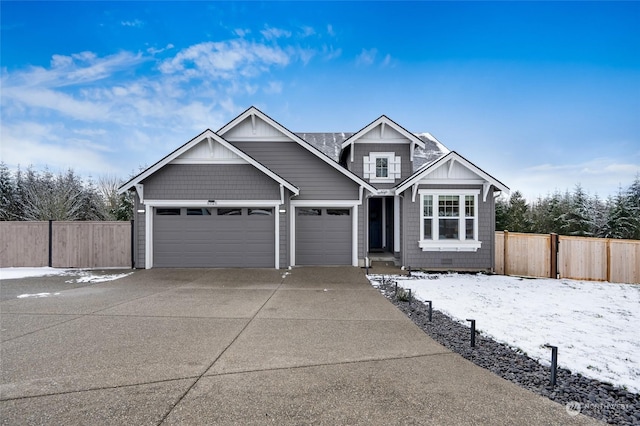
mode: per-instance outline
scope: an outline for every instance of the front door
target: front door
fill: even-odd
[[[369,198],[369,251],[374,252],[378,251],[379,252],[383,251],[383,207],[382,198]]]

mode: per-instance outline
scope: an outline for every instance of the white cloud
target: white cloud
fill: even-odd
[[[382,63],[382,66],[386,66],[385,67],[391,64],[391,59],[392,59],[390,54],[387,54],[384,59]]]
[[[332,25],[330,24],[328,24],[327,27],[327,34],[330,36],[335,36],[335,33]]]
[[[356,57],[356,64],[360,66],[369,66],[373,64],[376,58],[377,54],[377,49],[373,48],[371,49],[362,49],[361,53]]]
[[[342,49],[340,48],[334,49],[333,45],[323,45],[322,48],[322,56],[324,60],[331,60],[340,57],[342,54]]]
[[[282,92],[283,86],[282,82],[276,81],[272,81],[268,83],[268,85],[264,88],[264,92],[268,94],[279,94]]]
[[[138,19],[134,19],[136,20],[126,21],[121,21],[121,25],[125,27],[135,27],[139,28],[143,26],[144,24],[144,22]]]
[[[236,29],[232,32],[235,34],[239,37],[245,37],[245,36],[250,34],[251,32],[251,30],[247,29],[242,29],[238,28],[240,29]]]
[[[299,34],[303,37],[308,37],[316,34],[315,30],[313,27],[307,26],[303,26],[301,29],[301,34]]]
[[[626,163],[610,158],[597,158],[587,162],[571,164],[542,164],[518,170],[512,170],[504,173],[504,180],[513,191],[520,190],[528,201],[533,201],[539,197],[544,197],[550,192],[558,191],[563,192],[567,190],[572,191],[576,184],[581,184],[584,190],[593,195],[597,194],[602,198],[616,194],[619,187],[626,188],[632,183],[636,174],[640,172],[640,164]]]
[[[269,40],[273,40],[281,38],[287,38],[291,37],[292,33],[290,31],[276,28],[268,27],[265,28],[265,29],[261,31],[261,33],[265,39]]]

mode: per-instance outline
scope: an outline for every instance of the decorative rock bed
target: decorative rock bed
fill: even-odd
[[[591,379],[562,368],[558,368],[556,386],[552,386],[550,382],[551,373],[550,368],[542,365],[518,350],[477,333],[475,339],[475,347],[470,347],[470,328],[454,320],[437,310],[432,310],[432,322],[428,316],[428,306],[419,301],[402,301],[395,297],[395,285],[392,280],[384,280],[376,287],[429,336],[444,346],[476,364],[520,386],[566,406],[569,414],[581,413],[611,424],[626,425],[640,425],[640,394],[636,394],[603,382]]]

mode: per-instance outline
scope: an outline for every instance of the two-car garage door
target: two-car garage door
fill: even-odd
[[[273,208],[181,208],[155,208],[153,231],[153,265],[159,267],[275,267],[275,224]]]

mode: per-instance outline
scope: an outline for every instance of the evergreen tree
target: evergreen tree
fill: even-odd
[[[520,191],[515,191],[511,196],[509,200],[507,214],[506,229],[513,232],[531,232],[531,224],[528,215],[528,206]]]
[[[569,211],[563,214],[562,217],[563,222],[561,231],[564,235],[577,236],[589,236],[593,235],[593,224],[589,207],[589,202],[588,197],[580,184],[577,184],[574,193],[570,198]]]
[[[4,162],[0,162],[0,220],[5,221],[14,220],[17,212],[15,211],[16,195],[16,187],[15,182],[7,166]]]

